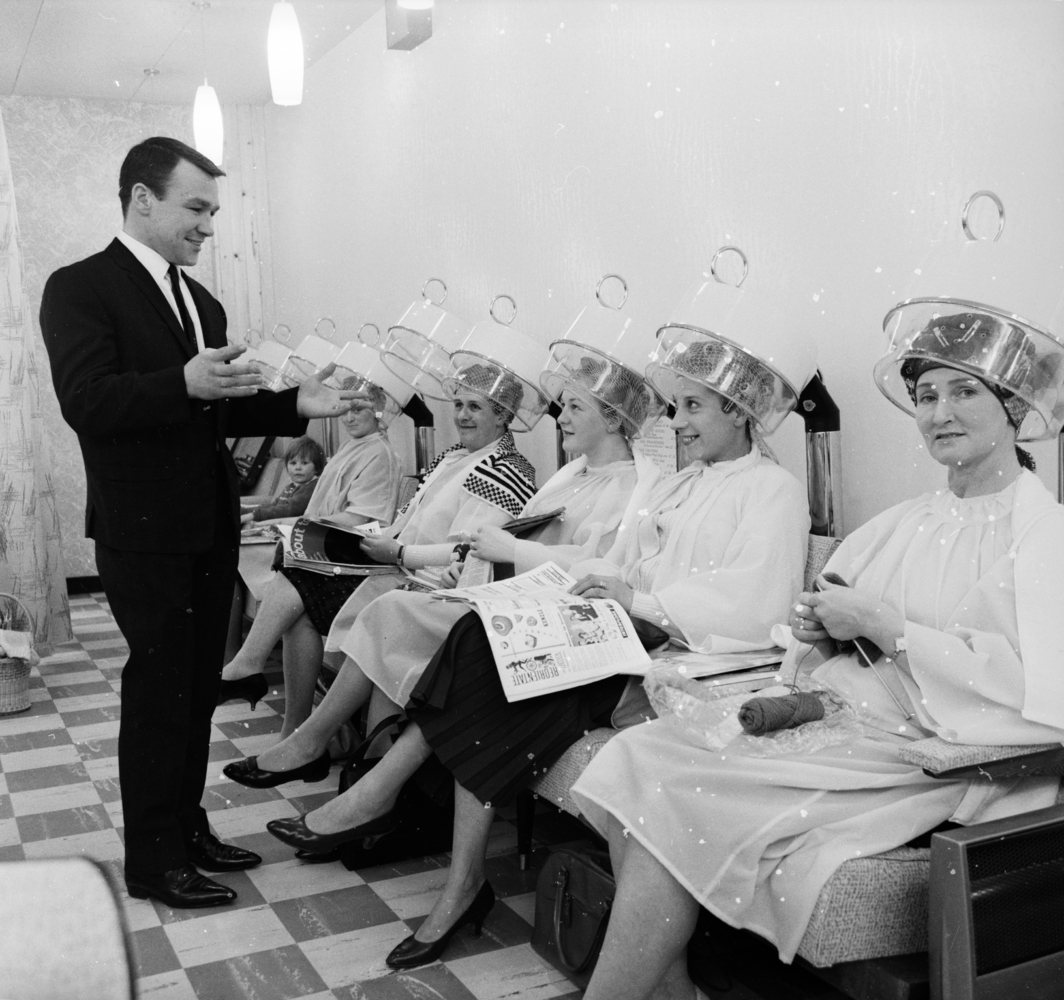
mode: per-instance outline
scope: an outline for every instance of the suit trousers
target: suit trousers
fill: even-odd
[[[131,652],[122,673],[121,716],[118,746],[119,772],[123,808],[126,870],[140,873],[160,873],[187,863],[184,841],[193,834],[208,831],[207,815],[201,804],[209,757],[211,719],[217,700],[238,557],[239,535],[225,504],[224,478],[219,484],[214,544],[207,552],[170,554],[124,551],[96,543],[97,568],[113,614]]]

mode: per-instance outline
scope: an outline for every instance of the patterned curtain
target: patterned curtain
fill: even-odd
[[[58,516],[50,462],[45,450],[39,379],[30,324],[23,297],[23,272],[12,175],[3,119],[0,111],[0,591],[13,593],[27,606],[35,622],[35,640],[39,654],[48,655],[53,645],[72,639]]]

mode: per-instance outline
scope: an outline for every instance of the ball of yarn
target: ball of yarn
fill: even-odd
[[[817,695],[809,692],[799,692],[794,694],[775,697],[756,697],[742,704],[738,713],[738,719],[744,731],[748,734],[758,736],[782,729],[793,728],[807,722],[821,720],[824,716],[824,707]]]

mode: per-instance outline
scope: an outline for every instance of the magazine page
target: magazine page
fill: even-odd
[[[297,568],[329,575],[377,575],[397,572],[394,566],[377,563],[361,550],[359,538],[379,533],[379,524],[375,522],[354,527],[330,523],[327,519],[300,518],[292,527],[284,551],[284,567]]]
[[[505,580],[439,591],[435,596],[442,599],[471,602],[478,599],[505,598],[516,598],[530,595],[553,596],[563,599],[570,598],[569,589],[576,583],[576,579],[552,562],[548,562],[540,566]]]
[[[492,581],[494,563],[479,558],[471,554],[467,554],[463,562],[456,589],[466,589],[483,585]],[[451,590],[445,593],[450,594]]]
[[[482,618],[507,700],[515,701],[556,690],[563,690],[620,673],[642,674],[651,663],[625,610],[614,600],[588,599],[571,594],[570,589],[577,580],[551,561],[515,577],[478,586],[438,592],[437,598],[470,602]]]
[[[302,519],[313,523],[325,525],[331,528],[361,537],[375,537],[381,535],[381,524],[377,521],[371,521],[356,525],[351,525],[338,518],[326,517]]]
[[[678,673],[691,679],[695,679],[755,670],[768,670],[782,663],[785,653],[784,649],[777,647],[738,652],[714,653],[703,653],[668,647],[651,655],[655,666],[668,666],[676,669]]]
[[[584,598],[571,595],[541,595],[511,599],[477,599],[471,602],[483,621],[505,694],[509,701],[517,701],[548,692],[568,689],[620,673],[643,674],[651,664],[628,615],[616,601]]]

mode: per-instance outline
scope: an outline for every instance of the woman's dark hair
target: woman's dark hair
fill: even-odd
[[[284,460],[286,464],[293,459],[302,458],[312,462],[317,473],[321,473],[325,463],[324,453],[320,445],[313,439],[307,436],[303,436],[293,440],[284,453]]]
[[[129,150],[120,168],[119,183],[119,195],[123,218],[127,213],[134,185],[141,182],[150,189],[157,198],[164,198],[171,174],[181,160],[186,160],[212,177],[225,176],[225,172],[208,158],[190,146],[173,138],[156,136],[146,139]]]

